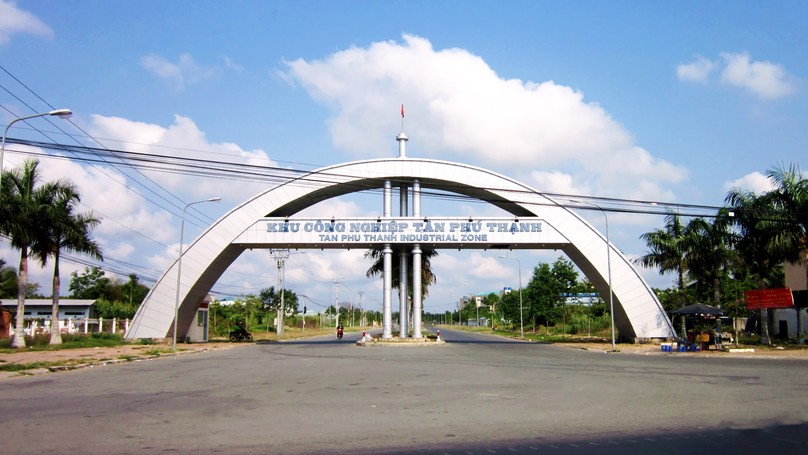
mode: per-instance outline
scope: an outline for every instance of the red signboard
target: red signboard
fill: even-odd
[[[744,296],[747,303],[747,309],[752,310],[766,308],[788,308],[794,306],[793,296],[790,288],[777,288],[775,289],[766,289],[760,290],[744,291]]]

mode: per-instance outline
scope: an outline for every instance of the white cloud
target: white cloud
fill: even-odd
[[[159,241],[165,241],[174,237],[174,230],[169,224],[172,215],[160,209],[153,210],[144,199],[126,187],[128,179],[113,169],[100,167],[83,167],[76,162],[54,157],[39,157],[42,181],[52,181],[67,177],[78,185],[82,204],[79,208],[79,212],[90,211],[89,207],[96,211],[95,215],[102,219],[101,224],[94,230],[94,235],[108,238],[103,243],[109,247],[118,243],[110,240],[111,236],[122,234],[128,235],[132,232],[121,225],[125,225],[135,231]],[[10,159],[6,156],[6,164],[9,168],[16,167],[22,163],[22,158],[16,157]],[[30,148],[39,153],[43,153],[42,149]],[[117,223],[103,218],[113,218]],[[21,149],[28,148],[20,145]]]
[[[758,172],[753,172],[736,180],[725,182],[722,189],[726,192],[734,188],[738,188],[744,191],[751,191],[757,194],[761,194],[773,190],[774,186],[769,178]]]
[[[193,84],[205,79],[212,77],[218,74],[220,70],[217,66],[205,66],[201,65],[189,54],[185,53],[180,56],[177,63],[173,63],[169,61],[164,57],[157,54],[151,54],[141,58],[141,65],[149,72],[174,84],[177,89],[183,89],[186,84]]]
[[[208,159],[233,163],[278,167],[277,163],[269,159],[265,151],[259,149],[247,151],[232,143],[212,143],[207,140],[203,131],[189,118],[176,115],[174,123],[167,127],[128,120],[123,118],[92,115],[93,126],[90,133],[94,136],[117,140],[109,144],[110,148],[165,155]],[[235,202],[240,202],[267,188],[270,183],[243,182],[233,185],[220,185],[221,180],[209,180],[196,176],[183,176],[165,173],[154,173],[149,176],[168,189],[190,193],[197,197],[208,197],[219,196]],[[199,185],[200,180],[214,182],[216,185]]]
[[[125,242],[122,242],[113,248],[104,248],[104,254],[117,259],[126,259],[131,253],[135,251],[135,247],[130,244]]]
[[[681,80],[704,82],[709,74],[711,72],[718,66],[711,60],[701,56],[697,56],[696,60],[687,64],[682,64],[677,67],[677,75],[680,81]]]
[[[388,42],[374,43],[365,49],[355,47],[332,54],[323,60],[286,62],[289,68],[287,78],[305,87],[313,98],[332,107],[338,115],[330,121],[333,141],[338,146],[358,155],[391,155],[395,144],[392,136],[398,131],[398,108],[403,100],[407,114],[405,129],[411,138],[409,146],[413,153],[438,157],[453,156],[467,161],[476,159],[501,167],[524,170],[532,166],[548,167],[568,162],[583,169],[582,182],[602,175],[604,166],[619,160],[608,170],[617,174],[616,185],[593,188],[613,195],[633,186],[638,180],[677,182],[688,176],[685,169],[652,157],[647,151],[633,145],[630,135],[599,104],[584,102],[580,91],[549,81],[537,83],[499,77],[481,58],[461,49],[434,50],[427,39],[404,34],[404,43]]]
[[[52,38],[54,34],[53,30],[32,14],[17,7],[15,3],[8,1],[0,0],[0,45],[4,44],[10,41],[10,36],[15,33],[31,33],[46,38]]]
[[[225,55],[223,58],[225,63],[225,66],[230,69],[234,70],[238,72],[242,72],[244,70],[244,66],[242,65],[237,64],[229,57]]]
[[[586,195],[590,194],[589,188],[576,187],[573,183],[573,176],[557,171],[550,172],[533,170],[530,174],[536,185],[536,189],[543,192],[564,194],[571,195]]]
[[[748,89],[763,99],[775,99],[786,95],[794,91],[793,85],[785,80],[789,75],[781,65],[763,61],[750,62],[750,55],[746,53],[739,54],[733,53],[720,53],[727,66],[722,73],[722,81],[727,84]]]
[[[326,218],[335,217],[367,217],[378,216],[379,212],[373,211],[369,212],[363,209],[354,201],[347,201],[336,198],[320,202],[294,215],[296,217]]]

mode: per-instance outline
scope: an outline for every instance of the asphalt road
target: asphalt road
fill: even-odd
[[[442,329],[445,346],[415,347],[355,347],[359,334],[349,332],[341,342],[332,337],[247,346],[221,351],[0,381],[0,454],[216,453],[296,454],[300,453],[563,454],[808,453],[808,362],[795,360],[697,358],[686,355],[648,356],[609,354],[509,340]]]

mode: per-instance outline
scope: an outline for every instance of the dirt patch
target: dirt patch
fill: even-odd
[[[789,346],[779,349],[775,346],[741,346],[741,348],[751,348],[756,351],[752,353],[734,353],[726,351],[712,350],[693,352],[661,352],[661,345],[651,344],[617,344],[617,349],[621,354],[642,355],[654,355],[677,356],[751,358],[792,359],[808,359],[808,347]],[[571,343],[553,342],[554,345],[577,349],[606,352],[611,350],[611,343],[595,343],[577,342]]]
[[[11,365],[42,364],[55,366],[49,370],[24,370],[17,372],[8,372],[0,377],[8,377],[33,374],[37,372],[46,372],[70,369],[79,366],[85,366],[103,363],[121,363],[146,358],[152,358],[157,355],[180,355],[227,349],[238,346],[249,345],[240,343],[214,343],[184,344],[178,345],[177,350],[171,354],[169,345],[128,345],[112,347],[105,347],[59,350],[55,351],[31,351],[7,354],[0,354],[0,365]]]

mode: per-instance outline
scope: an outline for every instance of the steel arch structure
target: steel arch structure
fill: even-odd
[[[350,162],[322,168],[289,180],[260,193],[234,208],[215,222],[193,241],[183,255],[178,328],[179,337],[191,323],[201,302],[219,278],[246,248],[234,241],[260,219],[266,217],[290,217],[304,209],[324,200],[350,193],[383,188],[385,180],[404,184],[418,180],[424,189],[437,189],[476,198],[495,205],[518,217],[539,217],[564,236],[564,242],[549,247],[563,250],[594,285],[602,296],[608,296],[607,240],[604,236],[577,214],[547,196],[523,183],[488,170],[468,165],[438,160],[399,157]],[[675,336],[675,331],[656,296],[628,259],[614,245],[608,245],[611,251],[615,323],[623,338],[666,338]],[[174,317],[177,268],[176,260],[162,275],[152,288],[137,312],[125,336],[129,339],[171,337]]]

